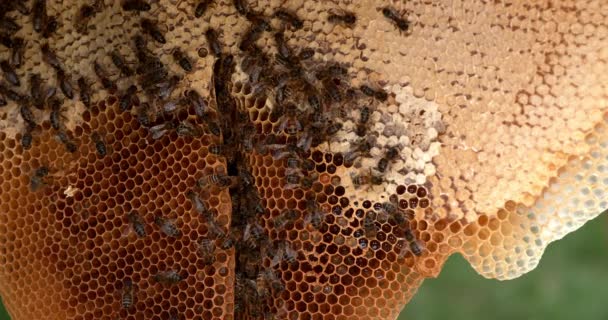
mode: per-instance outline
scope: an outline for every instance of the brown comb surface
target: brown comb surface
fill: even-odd
[[[247,1],[247,7],[269,17],[281,6],[303,19],[303,29],[286,28],[285,36],[294,52],[305,47],[315,49],[315,56],[304,67],[309,82],[323,65],[336,62],[348,68],[346,80],[352,87],[367,85],[390,93],[383,103],[365,96],[342,104],[341,113],[325,122],[343,124],[340,130],[300,157],[314,162],[309,186],[287,187],[288,164],[268,150],[246,150],[238,143],[241,161],[251,171],[263,210],[254,220],[264,231],[264,249],[220,248],[221,239],[215,239],[214,262],[208,265],[198,245],[213,234],[209,221],[198,213],[187,193],[195,189],[220,227],[236,238],[240,236],[234,222],[244,213],[234,209],[235,191],[197,186],[197,179],[230,173],[229,159],[208,151],[219,142],[193,108],[178,108],[171,117],[205,128],[202,136],[179,135],[172,129],[157,140],[138,122],[137,111],[144,102],[160,107],[142,95],[130,112],[119,112],[120,96],[139,76],[125,77],[112,64],[109,53],[116,48],[135,69],[132,36],[141,34],[140,17],[153,19],[167,40],[162,46],[145,34],[149,49],[172,73],[182,77],[172,97],[179,100],[185,90],[196,89],[215,110],[206,115],[212,119],[222,119],[212,80],[214,60],[204,33],[211,27],[218,31],[224,54],[233,54],[238,68],[227,84],[237,108],[255,128],[255,141],[263,141],[274,133],[286,144],[279,119],[274,118],[276,88],[259,93],[240,66],[245,54],[237,48],[250,23],[236,11],[232,1],[215,1],[201,18],[195,18],[193,1],[156,1],[148,12],[123,12],[119,1],[105,1],[81,34],[75,27],[77,14],[84,1],[48,1],[46,14],[57,17],[59,28],[46,40],[32,29],[32,18],[13,10],[5,14],[22,26],[14,35],[26,40],[24,64],[16,70],[22,85],[10,89],[29,94],[29,75],[38,72],[47,87],[58,86],[54,70],[42,60],[40,47],[46,43],[57,54],[77,93],[75,99],[64,99],[62,122],[78,150],[69,153],[48,120],[50,111],[31,108],[36,122],[31,149],[23,147],[20,142],[26,130],[19,104],[12,101],[0,109],[0,293],[13,319],[342,319],[396,318],[425,278],[437,276],[448,256],[459,252],[486,278],[513,279],[535,268],[546,246],[608,209],[608,134],[606,109],[608,105],[608,4],[604,1],[520,1],[483,3],[452,1]],[[371,106],[366,138],[372,148],[345,162],[360,140],[356,133],[362,105]],[[260,300],[241,286],[264,290],[257,274],[270,269],[282,284]],[[89,110],[81,103],[75,81],[82,75],[92,86],[94,104]],[[97,60],[118,84],[117,93],[104,90],[92,68]],[[409,30],[400,32],[381,12],[384,6],[390,6],[409,21]],[[192,59],[194,70],[185,74],[171,57],[177,46]],[[182,235],[169,237],[154,222],[157,216],[171,220]],[[147,236],[139,238],[129,225],[128,214],[135,212],[141,217]],[[343,10],[353,12],[357,20],[353,27],[328,22]],[[160,273],[173,270],[184,278],[176,284],[163,284],[153,279]],[[273,55],[278,51],[271,33],[264,33],[256,44]],[[382,174],[376,167],[391,146],[400,150]],[[36,170],[42,166],[50,168],[37,191],[30,188]],[[309,204],[313,202],[324,215],[319,227],[312,226]],[[394,202],[407,221],[401,224],[381,205]],[[125,308],[122,301],[130,280],[133,284],[133,305]],[[98,133],[107,146],[107,155],[99,155],[92,133]],[[284,224],[279,224],[285,211],[293,210],[296,216]],[[289,259],[274,259],[287,247],[295,254]],[[302,105],[304,92],[295,90],[290,99]],[[8,59],[12,51],[0,44],[0,60]],[[258,264],[250,266],[248,257],[259,253]],[[273,30],[283,27],[279,19],[272,19]],[[372,176],[381,178],[381,184],[369,183]]]

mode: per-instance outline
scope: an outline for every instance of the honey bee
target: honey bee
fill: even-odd
[[[51,108],[51,112],[49,116],[49,120],[53,129],[56,130],[60,130],[63,126],[61,122],[61,119],[65,119],[65,117],[63,117],[61,113],[62,101],[56,98],[54,98],[49,101],[49,104]]]
[[[85,107],[88,109],[91,107],[91,89],[89,85],[84,77],[80,77],[77,82],[79,89],[79,93],[80,99]]]
[[[127,63],[121,55],[117,50],[112,50],[110,54],[110,59],[111,57],[112,62],[120,71],[123,75],[128,77],[133,75],[133,71],[127,64]]]
[[[175,224],[173,219],[168,219],[158,216],[156,216],[154,221],[155,223],[165,235],[176,238],[182,236],[181,232]]]
[[[89,21],[100,11],[103,4],[102,0],[96,0],[93,5],[85,4],[80,7],[77,14],[75,19],[74,26],[77,32],[81,33],[85,32],[88,26]]]
[[[273,223],[276,230],[279,231],[284,229],[289,223],[293,223],[297,219],[299,215],[297,211],[293,210],[286,210],[281,214],[273,219]]]
[[[360,110],[360,119],[358,124],[355,130],[355,132],[359,137],[363,137],[366,135],[367,131],[367,123],[368,123],[371,111],[370,111],[369,107],[365,106]]]
[[[193,68],[190,60],[186,54],[178,48],[177,48],[173,50],[172,56],[174,60],[183,70],[187,72],[191,72]]]
[[[189,198],[192,203],[195,209],[199,214],[203,214],[204,215],[208,214],[208,209],[207,207],[197,193],[192,190],[189,190],[186,195]]]
[[[196,18],[199,18],[203,16],[207,10],[210,5],[215,1],[213,0],[200,0],[195,7],[194,14]]]
[[[14,33],[20,29],[21,29],[21,26],[15,22],[15,20],[9,17],[3,15],[1,19],[0,20],[0,29],[3,29],[11,33]],[[6,10],[3,7],[2,10]]]
[[[151,8],[150,3],[149,5],[146,1],[140,0],[126,0],[122,2],[122,9],[125,11],[149,11]]]
[[[50,48],[48,44],[43,44],[41,47],[42,56],[44,61],[56,70],[62,70],[61,64],[58,57],[57,56]]]
[[[384,16],[385,17],[393,23],[400,31],[400,32],[404,32],[408,31],[410,23],[405,19],[400,16],[395,9],[387,6],[382,8],[382,12]]]
[[[221,45],[219,41],[217,32],[212,28],[210,28],[205,32],[205,36],[209,46],[210,50],[215,57],[219,58],[222,54],[222,50]]]
[[[39,74],[32,73],[29,78],[30,92],[32,103],[36,108],[41,109],[44,107],[44,99],[43,95],[42,82],[41,78]]]
[[[51,17],[47,17],[46,22],[42,31],[42,35],[44,38],[48,38],[58,29],[59,25],[57,18],[58,17],[53,16]]]
[[[302,48],[298,54],[298,59],[301,60],[307,60],[313,57],[315,53],[315,50],[311,48]]]
[[[49,169],[45,166],[41,166],[35,170],[34,174],[31,179],[30,182],[30,188],[32,192],[36,192],[41,187],[47,183],[43,180],[49,173]]]
[[[246,16],[249,11],[249,9],[245,1],[247,0],[233,0],[233,3],[237,12],[241,15]]]
[[[33,137],[30,129],[26,128],[26,129],[23,133],[22,137],[21,138],[21,144],[24,150],[27,150],[31,148]]]
[[[375,176],[370,173],[371,174],[360,174],[358,175],[354,173],[351,173],[351,178],[352,182],[355,187],[356,188],[360,188],[361,186],[368,185],[381,185],[383,180],[379,177]]]
[[[0,44],[4,46],[9,49],[13,48],[14,46],[14,40],[8,34],[4,33],[0,33]]]
[[[314,200],[310,200],[315,204],[312,208],[309,208],[309,212],[304,221],[305,221],[306,225],[310,225],[316,230],[320,230],[325,219],[325,215],[326,215],[324,211],[320,209]]]
[[[332,124],[326,128],[326,133],[329,137],[330,136],[335,134],[342,129],[343,125],[344,124],[340,123],[337,122]]]
[[[415,237],[410,228],[406,229],[404,235],[405,233],[405,239],[409,242],[411,242],[415,240]]]
[[[199,127],[193,124],[189,121],[188,120],[184,120],[176,127],[176,131],[179,136],[199,137],[203,135],[204,134],[203,130]]]
[[[12,50],[10,57],[10,65],[15,66],[13,67],[19,68],[22,64],[24,60],[24,54],[26,46],[26,42],[21,38],[18,37],[13,39],[13,43]]]
[[[28,128],[32,129],[36,127],[35,117],[29,107],[25,104],[24,104],[20,106],[20,114],[25,123]]]
[[[63,143],[65,147],[68,152],[72,153],[77,152],[78,148],[74,142],[71,139],[67,133],[63,130],[59,130],[56,135],[57,139],[62,143]]]
[[[200,118],[204,118],[207,111],[207,107],[208,107],[207,103],[203,98],[196,90],[193,89],[185,91],[185,95],[186,97],[194,109],[196,115]]]
[[[139,238],[144,238],[147,234],[145,228],[145,226],[141,217],[135,212],[132,212],[127,215],[127,219],[130,225],[130,227],[136,234]]]
[[[388,93],[382,89],[373,89],[370,87],[366,85],[361,85],[360,88],[361,92],[366,95],[370,97],[372,97],[381,102],[387,101],[388,97]]]
[[[122,113],[128,110],[132,107],[133,101],[133,97],[137,91],[137,87],[134,85],[130,85],[125,92],[119,99],[119,109]]]
[[[34,0],[33,4],[32,5],[32,16],[33,28],[36,32],[40,33],[42,30],[44,26],[44,24],[46,20],[46,0]]]
[[[201,178],[197,181],[197,185],[201,188],[210,187],[208,186],[213,186],[217,187],[221,189],[227,188],[236,185],[237,181],[236,177],[219,174],[212,174]]]
[[[28,97],[8,88],[1,83],[0,84],[0,94],[4,96],[4,97],[16,102],[21,103],[25,103],[29,101]]]
[[[179,274],[179,272],[175,270],[171,270],[167,271],[159,272],[153,276],[154,281],[166,285],[174,285],[185,279]]]
[[[152,139],[157,140],[164,136],[170,130],[174,129],[177,126],[172,122],[166,122],[150,127],[149,131],[150,131]]]
[[[70,81],[63,70],[57,70],[56,75],[57,75],[57,79],[59,86],[65,97],[69,99],[73,99],[74,95],[74,91],[72,85]]]
[[[385,154],[385,156],[379,160],[378,164],[376,169],[381,173],[385,172],[388,166],[390,161],[394,160],[397,157],[398,153],[398,149],[395,147],[390,147]]]
[[[286,23],[292,25],[293,29],[298,30],[302,28],[303,24],[302,20],[294,13],[281,8],[276,11],[275,10],[274,16],[279,19]]]
[[[19,78],[16,73],[14,69],[7,60],[3,60],[1,61],[0,62],[0,68],[2,71],[5,79],[11,84],[15,86],[20,86],[20,83]]]
[[[136,118],[140,125],[144,127],[149,127],[151,124],[152,119],[149,113],[151,108],[149,104],[147,103],[141,103],[138,109],[137,110]]]
[[[369,211],[365,216],[362,225],[363,223],[363,229],[367,238],[375,238],[377,233],[377,228],[375,222],[375,220],[371,215]]]
[[[216,259],[215,254],[215,243],[213,240],[204,238],[200,241],[198,245],[198,250],[201,254],[203,262],[206,265],[210,265],[214,263]]]
[[[96,61],[94,61],[94,71],[97,76],[98,77],[102,84],[103,88],[111,92],[115,92],[117,90],[117,86],[116,85],[113,81],[109,79],[107,73],[103,67]]]
[[[423,251],[423,247],[420,243],[420,242],[415,240],[415,241],[410,242],[410,249],[415,256],[421,256]]]
[[[242,38],[240,43],[239,44],[239,48],[242,52],[243,51],[251,50],[252,47],[254,47],[256,41],[261,37],[263,30],[260,28],[254,25],[252,25],[245,33]]]
[[[3,107],[7,105],[8,103],[6,99],[1,95],[0,96],[0,107]]]
[[[107,150],[106,145],[101,136],[98,132],[94,132],[91,134],[91,138],[95,145],[98,154],[102,157],[103,157],[107,154]]]
[[[343,10],[332,10],[328,16],[328,22],[342,25],[346,27],[352,28],[355,24],[357,19],[356,18],[355,14],[351,12]]]
[[[140,24],[143,30],[149,35],[157,42],[161,44],[165,44],[166,40],[163,34],[160,30],[157,25],[158,22],[146,18],[142,18],[140,22]]]
[[[125,279],[123,282],[122,296],[121,301],[122,308],[129,310],[133,306],[134,298],[135,298],[134,293],[134,287],[132,282],[131,279]]]
[[[243,234],[243,240],[248,247],[252,249],[258,248],[260,241],[265,235],[262,227],[256,222],[251,222],[246,225],[245,230]]]
[[[291,49],[288,45],[283,32],[278,32],[274,34],[274,39],[276,43],[278,52],[280,56],[288,60],[291,56]]]

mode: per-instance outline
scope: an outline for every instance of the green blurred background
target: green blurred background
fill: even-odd
[[[446,264],[438,279],[426,280],[413,300],[400,316],[399,320],[407,319],[420,320],[475,320],[480,319],[507,320],[570,320],[574,319],[589,320],[608,320],[608,216],[604,213],[600,218],[593,220],[574,233],[548,247],[537,269],[515,280],[503,282],[484,279],[475,272],[461,256],[452,256]],[[10,319],[0,304],[0,320]]]

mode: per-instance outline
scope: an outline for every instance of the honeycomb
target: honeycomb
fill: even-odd
[[[347,319],[395,318],[427,277],[437,277],[447,257],[458,252],[485,278],[513,279],[535,268],[548,244],[572,232],[607,209],[608,99],[607,3],[603,1],[519,2],[476,3],[453,1],[150,1],[33,1],[0,3],[0,58],[3,62],[0,97],[0,294],[13,319]],[[317,97],[322,104],[316,108],[310,97]],[[305,60],[305,49],[315,52]]]

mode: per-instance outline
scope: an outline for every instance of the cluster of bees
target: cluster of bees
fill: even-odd
[[[136,69],[115,49],[108,53],[113,66],[123,78],[136,80],[121,91],[108,72],[108,67],[95,60],[92,69],[103,89],[118,97],[118,110],[133,113],[141,126],[147,128],[152,139],[159,139],[169,132],[196,138],[210,132],[215,142],[207,148],[209,153],[225,159],[227,172],[202,176],[187,194],[193,208],[208,227],[208,233],[198,242],[198,250],[205,265],[215,263],[216,251],[235,249],[236,267],[235,294],[235,317],[269,317],[271,300],[286,289],[274,269],[283,264],[296,264],[299,253],[285,240],[268,238],[261,217],[267,213],[248,165],[248,154],[270,155],[285,166],[284,189],[301,189],[307,192],[306,209],[302,211],[287,209],[270,221],[278,232],[301,218],[315,230],[323,230],[326,213],[317,202],[312,187],[318,180],[314,162],[309,158],[311,149],[330,141],[343,127],[342,121],[359,101],[364,101],[355,130],[360,140],[353,143],[353,149],[344,156],[345,163],[356,161],[360,156],[368,154],[373,144],[367,133],[374,105],[389,100],[388,92],[369,84],[355,88],[350,85],[348,67],[339,63],[315,59],[315,50],[310,48],[296,48],[290,45],[285,31],[303,29],[304,21],[291,11],[278,7],[270,17],[252,10],[244,0],[233,0],[237,13],[250,24],[239,41],[237,57],[223,48],[218,31],[210,27],[204,32],[209,51],[215,58],[210,88],[216,104],[215,109],[194,89],[188,88],[176,99],[172,93],[180,84],[181,76],[170,72],[149,47],[149,41],[164,45],[167,41],[157,22],[148,18],[140,18],[141,32],[132,39],[132,50],[137,59]],[[21,81],[14,70],[23,64],[25,40],[12,35],[21,27],[4,13],[15,10],[32,16],[33,29],[45,38],[52,37],[59,20],[46,14],[46,0],[34,0],[31,11],[18,1],[3,2],[0,11],[0,44],[12,49],[9,59],[0,61],[5,82],[0,83],[0,106],[7,104],[6,98],[17,103],[25,126],[21,141],[24,150],[32,145],[32,133],[37,126],[31,107],[49,111],[49,120],[58,140],[63,143],[67,151],[74,153],[79,149],[63,123],[63,101],[58,96],[58,90],[65,99],[73,100],[76,94],[87,109],[92,106],[91,80],[81,75],[73,85],[74,76],[67,73],[60,59],[48,42],[39,46],[43,59],[54,71],[59,89],[45,86],[38,74],[31,74],[29,80],[29,95],[17,92]],[[257,98],[265,99],[271,107],[270,118],[275,125],[271,132],[259,133],[245,110],[240,110],[231,94],[232,78],[238,62]],[[200,196],[201,191],[210,189],[229,192],[232,202],[232,223],[226,228],[216,221],[214,213]],[[383,184],[382,174],[398,155],[398,147],[390,147],[372,172],[351,175],[355,187]],[[86,33],[90,19],[103,10],[103,1],[80,6],[73,26],[79,33]],[[357,18],[352,12],[336,9],[327,16],[327,22],[349,28],[356,26]],[[400,225],[406,225],[413,217],[404,215],[393,199],[377,208]],[[153,222],[165,236],[177,238],[183,235],[174,220],[157,215]],[[177,270],[166,270],[153,275],[153,281],[173,286],[188,277]],[[408,32],[410,23],[391,7],[383,7],[382,13],[399,31]],[[140,239],[147,236],[144,220],[137,212],[130,212],[126,217],[131,229]],[[195,62],[179,48],[173,48],[173,61],[187,74],[194,69]],[[122,307],[129,310],[135,302],[135,286],[129,278],[123,281]],[[50,168],[39,166],[31,177],[31,188],[34,192],[44,185]],[[127,0],[120,3],[124,11],[147,12],[152,7],[144,0]],[[374,238],[377,230],[376,217],[368,214],[363,218],[362,227],[367,238]],[[215,0],[200,0],[192,7],[195,18],[204,17],[213,6]],[[90,137],[100,157],[109,154],[101,132],[93,132]],[[417,256],[422,253],[422,246],[409,229],[404,228],[410,251]],[[184,108],[193,108],[197,120],[176,120],[175,112]],[[257,41],[267,34],[274,42],[274,48],[261,48]],[[281,25],[277,30],[270,22],[274,19]]]

